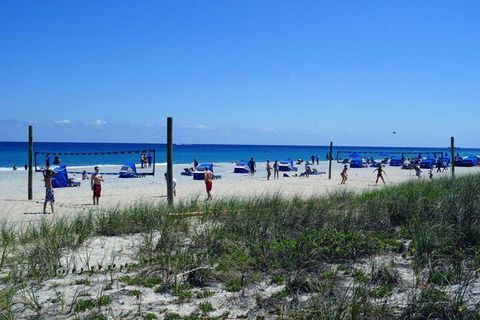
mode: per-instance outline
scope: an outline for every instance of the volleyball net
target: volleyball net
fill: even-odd
[[[44,168],[64,165],[68,168],[68,172],[74,174],[80,174],[84,173],[89,174],[93,173],[96,166],[100,169],[102,174],[109,175],[118,175],[122,168],[126,167],[133,168],[135,172],[138,176],[155,176],[156,151],[153,149],[143,149],[141,150],[105,151],[95,152],[68,152],[42,151],[34,152],[34,164],[35,172],[40,172],[46,169]]]

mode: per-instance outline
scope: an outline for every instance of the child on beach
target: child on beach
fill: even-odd
[[[55,201],[53,188],[52,183],[52,177],[57,173],[49,168],[47,168],[47,169],[43,171],[43,175],[44,179],[46,192],[45,195],[45,199],[43,207],[43,214],[46,214],[46,206],[48,202],[50,202],[52,213],[53,215],[54,211],[54,203]]]
[[[341,175],[342,179],[340,184],[345,184],[346,180],[347,182],[348,177],[347,173],[348,167],[347,165],[344,165],[344,167],[340,175]]]
[[[384,170],[382,165],[380,164],[378,168],[373,171],[374,172],[378,171],[377,172],[377,176],[375,185],[379,184],[378,183],[378,180],[381,179],[384,184],[386,184],[384,178],[383,179],[383,174],[387,175],[386,174],[386,172]]]
[[[420,166],[416,165],[414,167],[415,173],[419,181],[421,179],[421,175],[422,171],[419,167]]]
[[[211,192],[213,185],[213,172],[210,171],[208,167],[206,167],[205,170],[204,179],[206,187],[207,197],[206,201],[211,200],[212,200]]]
[[[99,199],[101,195],[101,183],[105,180],[101,174],[99,172],[99,167],[95,165],[94,170],[96,171],[92,174],[91,179],[91,186],[93,193],[93,205],[99,205]]]

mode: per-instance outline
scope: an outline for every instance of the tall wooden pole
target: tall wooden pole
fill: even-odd
[[[333,146],[333,142],[330,142],[329,157],[329,171],[328,178],[330,181],[331,177],[332,161]]]
[[[167,198],[169,205],[173,205],[173,145],[173,139],[172,135],[173,121],[172,117],[168,117],[167,120]]]
[[[455,161],[454,144],[454,137],[451,137],[451,147],[450,145],[451,153],[451,169],[452,177],[455,177]]]
[[[33,130],[32,125],[29,125],[28,130],[29,139],[28,142],[28,200],[32,200],[33,198]]]

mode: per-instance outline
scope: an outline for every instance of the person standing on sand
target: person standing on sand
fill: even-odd
[[[341,183],[339,184],[345,184],[346,180],[347,182],[348,177],[347,170],[348,170],[348,166],[346,165],[344,165],[344,167],[340,175],[341,175],[342,179]]]
[[[276,159],[273,165],[274,175],[274,179],[278,179],[279,177],[279,165],[277,160]]]
[[[194,170],[196,170],[198,165],[198,162],[195,158],[193,161],[193,166]]]
[[[311,164],[314,165],[315,163],[315,155],[311,155]]]
[[[176,196],[176,186],[177,182],[175,178],[172,177],[172,187],[173,195]],[[168,181],[167,178],[167,173],[165,172],[164,176],[166,181]]]
[[[153,159],[151,154],[149,152],[147,156],[147,161],[149,169],[151,166],[152,168],[152,159]]]
[[[43,171],[43,175],[45,184],[46,193],[45,194],[45,199],[43,207],[43,214],[47,214],[46,209],[47,203],[50,202],[52,213],[53,215],[54,211],[54,203],[55,201],[53,188],[52,183],[52,177],[57,174],[56,173],[56,172],[47,167],[48,168]]]
[[[207,197],[206,201],[211,200],[212,200],[211,192],[213,185],[213,172],[210,171],[208,167],[206,167],[205,170],[204,179],[206,187]]]
[[[252,175],[253,176],[255,172],[256,164],[253,157],[252,156],[248,163],[248,166],[250,170],[250,175]]]
[[[383,179],[383,174],[387,175],[386,174],[386,172],[384,170],[382,165],[380,164],[378,168],[373,171],[373,172],[377,171],[377,176],[375,185],[379,184],[378,183],[379,178],[380,179],[382,180],[384,184],[386,184],[384,178]]]
[[[316,158],[316,164],[319,165],[319,156],[317,153]]]
[[[94,168],[95,172],[91,175],[91,186],[93,193],[93,205],[99,205],[99,199],[101,195],[101,183],[105,180],[101,174],[99,172],[99,168],[100,167],[96,166]]]
[[[267,180],[269,180],[271,176],[272,167],[269,160],[268,159],[266,164],[267,176]]]

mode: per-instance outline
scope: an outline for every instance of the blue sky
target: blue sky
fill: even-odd
[[[0,7],[0,140],[25,141],[27,123],[33,123],[37,140],[45,141],[164,142],[166,116],[174,117],[176,143],[219,143],[324,145],[332,140],[339,145],[446,146],[453,134],[461,146],[478,147],[478,125],[480,97],[480,1],[373,1],[202,1],[32,1],[2,0]]]

